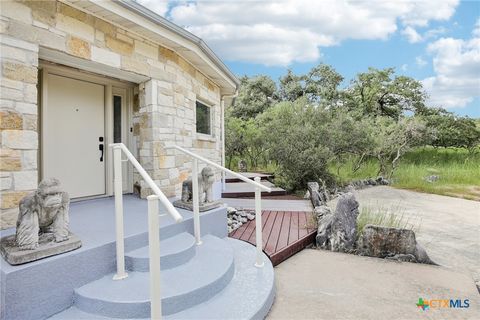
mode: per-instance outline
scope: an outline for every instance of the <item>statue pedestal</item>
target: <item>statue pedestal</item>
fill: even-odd
[[[224,204],[220,201],[214,201],[212,202],[204,203],[200,204],[199,209],[200,212],[208,211],[222,206]],[[173,202],[174,206],[179,208],[186,209],[186,210],[193,211],[193,202],[184,202],[180,200],[177,200]]]
[[[7,262],[12,265],[17,265],[26,263],[77,249],[82,246],[81,240],[74,234],[70,233],[69,239],[58,243],[54,241],[54,237],[52,233],[44,233],[39,236],[39,247],[32,250],[20,250],[15,243],[15,235],[5,237],[0,240],[0,253]]]

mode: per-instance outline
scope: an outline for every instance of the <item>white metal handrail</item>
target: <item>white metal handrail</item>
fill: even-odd
[[[205,158],[181,147],[177,146],[173,146],[169,148],[174,148],[192,157],[193,158],[192,171],[192,193],[194,226],[194,230],[196,242],[199,246],[201,244],[201,240],[199,210],[198,187],[198,160],[202,161],[207,164],[212,166],[241,180],[255,187],[255,209],[256,231],[256,246],[257,250],[255,266],[259,267],[263,267],[264,264],[262,252],[263,243],[262,238],[262,228],[261,205],[261,189],[269,192],[273,191],[270,188],[260,183],[260,177],[255,177],[254,181],[242,175],[232,171]]]
[[[167,211],[176,223],[183,221],[183,217],[179,213],[128,149],[123,143],[115,143],[109,145],[113,150],[114,176],[115,213],[116,219],[116,252],[117,272],[112,279],[117,280],[125,279],[129,276],[125,271],[124,242],[123,201],[123,193],[122,164],[123,160],[121,158],[123,152],[154,193],[154,194],[147,197],[148,203],[148,227],[149,249],[150,290],[151,310],[151,319],[160,319],[162,314],[161,307],[160,278],[160,237],[159,233],[160,229],[158,207],[158,201],[162,202]]]

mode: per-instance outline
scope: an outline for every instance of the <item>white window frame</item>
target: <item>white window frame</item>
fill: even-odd
[[[215,141],[214,128],[214,119],[215,107],[214,103],[211,103],[201,99],[197,98],[195,101],[195,128],[194,128],[196,135],[197,139]],[[196,113],[197,106],[197,102],[198,102],[204,105],[209,108],[210,120],[209,118],[210,124],[210,134],[201,133],[196,131],[197,129],[197,111]]]

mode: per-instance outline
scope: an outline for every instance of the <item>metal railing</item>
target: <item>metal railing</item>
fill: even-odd
[[[113,149],[114,179],[115,212],[116,222],[116,257],[117,271],[113,278],[115,280],[125,279],[129,276],[125,271],[124,241],[123,202],[123,195],[122,162],[129,160],[151,189],[154,194],[147,197],[148,203],[148,228],[149,250],[150,288],[151,312],[151,319],[160,319],[162,314],[161,307],[160,274],[160,230],[158,206],[158,201],[161,201],[167,211],[177,224],[184,220],[179,213],[128,149],[123,143],[116,143],[108,145]],[[127,156],[127,160],[122,160],[122,152]]]
[[[199,204],[198,191],[198,160],[199,160],[209,165],[233,176],[255,187],[255,209],[256,231],[256,257],[255,266],[259,267],[263,267],[264,263],[263,259],[262,250],[263,245],[262,238],[262,227],[261,204],[261,189],[269,192],[273,191],[269,187],[265,186],[260,183],[260,177],[255,177],[254,181],[242,175],[232,171],[205,158],[183,148],[178,146],[169,147],[180,151],[185,154],[189,155],[193,158],[192,171],[192,192],[193,210],[194,232],[197,245],[201,245],[201,242]]]

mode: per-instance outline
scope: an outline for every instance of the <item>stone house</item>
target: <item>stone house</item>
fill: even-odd
[[[122,0],[116,1],[71,0],[51,1],[12,1],[0,1],[0,55],[1,61],[0,130],[1,228],[11,227],[15,222],[19,200],[35,188],[43,177],[58,177],[73,199],[80,199],[113,195],[110,142],[122,142],[127,146],[167,196],[180,196],[181,182],[190,174],[191,160],[166,147],[178,144],[222,165],[223,139],[223,110],[236,92],[239,82],[202,40],[133,1]],[[129,193],[137,192],[144,198],[150,191],[129,166],[124,166],[124,190]]]

